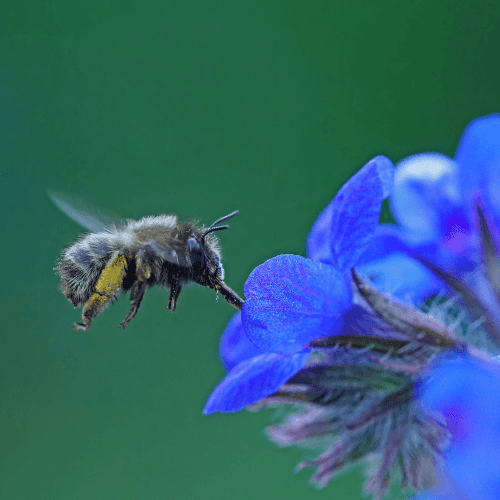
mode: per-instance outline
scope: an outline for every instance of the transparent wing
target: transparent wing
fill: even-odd
[[[52,191],[48,191],[49,197],[58,208],[68,216],[85,228],[93,232],[97,232],[108,231],[111,226],[115,225],[120,226],[124,220],[117,218],[104,215],[98,210],[88,205],[79,199],[60,193]]]

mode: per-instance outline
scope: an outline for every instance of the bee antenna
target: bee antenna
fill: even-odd
[[[216,231],[227,229],[230,227],[227,225],[223,225],[225,226],[219,226],[211,228],[210,228],[203,234],[203,238],[204,237],[210,233]]]
[[[216,225],[219,223],[229,219],[238,214],[240,212],[237,210],[217,220],[203,233],[202,238],[203,239],[210,233],[216,231],[226,229],[230,228],[229,227],[228,225],[218,226]]]
[[[215,221],[208,229],[211,229],[217,225],[217,224],[226,220],[233,217],[239,213],[239,211],[237,210]]]

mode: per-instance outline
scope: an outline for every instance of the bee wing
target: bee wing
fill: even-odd
[[[121,225],[122,221],[118,218],[103,215],[97,210],[89,206],[80,200],[57,192],[49,191],[48,194],[53,203],[65,214],[85,228],[92,232],[97,232],[108,231],[111,226],[116,225]]]

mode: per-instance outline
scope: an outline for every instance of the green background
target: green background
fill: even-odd
[[[175,212],[183,219],[199,218],[206,224],[237,208],[241,213],[221,236],[228,284],[242,294],[244,280],[255,266],[278,253],[304,254],[304,242],[314,218],[347,179],[370,158],[381,153],[396,161],[416,151],[435,150],[452,155],[464,126],[472,119],[499,109],[500,3],[484,2],[374,0],[282,1],[277,0],[231,1],[26,0],[0,4],[0,198],[2,230],[0,393],[0,499],[108,500],[221,499],[358,499],[361,494],[361,468],[355,468],[319,492],[307,483],[312,471],[292,472],[299,459],[312,457],[311,450],[281,449],[266,440],[261,429],[274,418],[271,411],[202,417],[203,403],[224,374],[217,357],[218,339],[234,310],[208,290],[193,286],[182,293],[176,314],[165,311],[168,292],[154,289],[147,295],[140,312],[125,332],[117,327],[130,306],[125,296],[98,318],[87,333],[74,333],[71,326],[80,316],[58,290],[53,267],[60,252],[83,231],[49,202],[48,188],[76,196],[112,215],[136,218],[144,215]]]

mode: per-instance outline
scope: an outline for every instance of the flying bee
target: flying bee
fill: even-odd
[[[229,225],[217,225],[238,214],[235,211],[219,219],[207,228],[196,223],[180,223],[176,215],[163,215],[146,217],[137,221],[129,220],[124,224],[103,226],[97,218],[84,211],[80,211],[59,195],[49,193],[51,198],[61,210],[88,229],[94,232],[83,236],[63,252],[56,269],[61,278],[59,288],[75,307],[83,307],[82,315],[83,323],[74,323],[74,329],[86,331],[92,322],[119,293],[130,291],[131,309],[119,326],[125,328],[138,311],[147,289],[154,286],[163,286],[170,289],[167,309],[175,311],[178,299],[183,286],[193,282],[214,290],[233,306],[241,310],[243,300],[225,284],[219,244],[214,232],[227,229]]]

